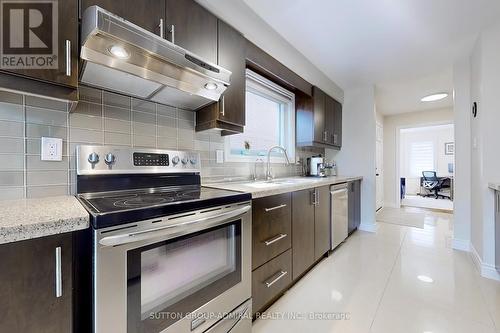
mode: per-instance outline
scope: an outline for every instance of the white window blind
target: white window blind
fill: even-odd
[[[419,142],[415,142],[411,143],[410,154],[410,163],[412,176],[416,177],[420,177],[422,175],[422,171],[431,171],[435,170],[434,145],[432,141],[423,141]]]

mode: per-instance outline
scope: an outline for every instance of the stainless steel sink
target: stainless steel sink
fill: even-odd
[[[275,179],[267,181],[258,181],[246,183],[245,186],[256,188],[269,188],[276,187],[282,185],[292,185],[304,183],[310,181],[307,179],[302,179],[298,178],[288,179],[284,178],[286,179]]]

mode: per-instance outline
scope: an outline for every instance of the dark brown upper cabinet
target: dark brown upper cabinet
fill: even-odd
[[[197,111],[196,124],[196,130],[200,131],[213,128],[218,128],[224,130],[222,134],[227,134],[242,133],[245,122],[245,54],[246,41],[240,33],[224,22],[220,20],[218,22],[218,64],[232,72],[230,85],[224,93],[219,102],[212,104]]]
[[[325,147],[337,149],[341,149],[342,139],[342,105],[317,87],[313,87],[313,95],[311,98],[305,94],[296,94],[297,127],[297,146],[308,147]]]
[[[52,236],[0,245],[0,259],[4,268],[0,271],[0,296],[2,300],[0,304],[0,332],[12,332],[35,333],[41,332],[62,333],[73,332],[73,301],[72,262],[73,258],[72,241],[72,233],[68,233],[60,235]]]
[[[78,43],[78,0],[67,0],[57,2],[58,10],[57,40],[52,42],[57,45],[57,69],[10,69],[2,68],[3,72],[16,74],[18,76],[13,78],[10,87],[15,87],[20,90],[30,93],[47,94],[48,96],[72,99],[70,97],[72,90],[78,86],[78,52],[79,48]],[[61,97],[50,91],[58,88],[50,85],[44,85],[44,83],[56,84],[63,86]],[[4,80],[9,80],[9,75],[2,74],[1,84],[3,85]],[[22,80],[23,78],[34,79],[36,80]],[[37,81],[42,82],[37,85]],[[67,87],[72,88],[67,91]]]
[[[165,0],[142,0],[138,6],[137,1],[125,0],[81,0],[81,15],[85,10],[85,9],[93,5],[96,5],[137,25],[147,30],[156,34],[161,35],[161,27],[165,28],[165,19],[166,5]]]
[[[305,94],[311,97],[312,85],[267,53],[251,42],[247,41],[246,54],[246,63],[247,67],[274,82],[295,93],[300,92]]]
[[[167,39],[174,43],[212,63],[217,64],[217,28],[218,22],[217,17],[204,8],[193,0],[166,0],[166,17],[165,26]]]

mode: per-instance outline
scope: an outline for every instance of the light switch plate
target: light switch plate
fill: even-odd
[[[41,160],[46,161],[62,161],[62,152],[63,140],[59,138],[55,138],[41,137]]]
[[[224,163],[224,151],[222,150],[216,150],[216,163],[220,164],[223,163]]]

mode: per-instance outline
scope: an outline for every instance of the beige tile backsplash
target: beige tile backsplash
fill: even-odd
[[[196,133],[194,129],[195,113],[122,95],[87,87],[80,87],[80,100],[75,110],[70,113],[67,103],[48,99],[0,91],[0,200],[74,194],[76,177],[75,148],[80,144],[110,145],[166,149],[195,150],[201,154],[202,176],[204,182],[220,181],[231,179],[247,179],[254,171],[254,163],[229,163],[219,164],[215,162],[217,149],[224,149],[224,139],[218,131],[211,131]],[[41,161],[40,154],[41,136],[63,138],[63,161],[59,162]],[[299,167],[273,166],[275,176],[295,175],[301,172]]]

